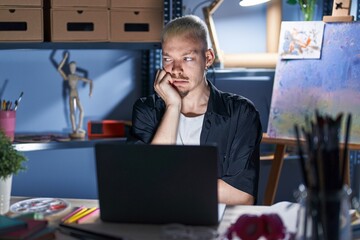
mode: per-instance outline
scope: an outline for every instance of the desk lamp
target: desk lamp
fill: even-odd
[[[203,8],[204,19],[209,29],[209,35],[215,55],[215,65],[221,68],[247,67],[264,68],[275,68],[278,56],[278,45],[281,21],[282,16],[281,11],[281,0],[273,0],[268,3],[267,10],[267,53],[228,54],[224,54],[219,47],[214,21],[212,16],[224,0],[213,0],[209,6]],[[267,2],[270,0],[242,0],[239,4],[242,6],[251,6],[261,3]]]
[[[244,7],[253,6],[268,2],[269,1],[271,0],[241,0],[239,3],[240,6]]]

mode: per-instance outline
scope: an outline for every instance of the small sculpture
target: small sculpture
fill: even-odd
[[[64,81],[68,81],[70,89],[69,97],[70,113],[70,118],[73,132],[70,135],[71,138],[77,139],[81,138],[85,138],[86,130],[82,129],[84,113],[83,108],[80,101],[78,92],[77,87],[78,81],[83,81],[90,84],[90,88],[89,95],[91,98],[93,86],[93,81],[89,79],[76,75],[76,62],[70,62],[69,65],[70,72],[67,76],[62,69],[68,57],[68,52],[66,52],[63,59],[59,65],[58,70],[62,77],[63,77]],[[80,109],[79,110],[79,116],[78,123],[76,126],[76,108]]]

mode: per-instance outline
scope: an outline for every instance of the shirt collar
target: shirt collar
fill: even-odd
[[[207,109],[207,113],[214,113],[219,115],[228,116],[229,116],[229,114],[227,110],[227,105],[226,107],[225,102],[226,102],[222,95],[223,92],[216,88],[211,81],[207,80],[208,84],[210,88],[210,94]]]

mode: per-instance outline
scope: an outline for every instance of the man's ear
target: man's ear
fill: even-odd
[[[213,63],[215,59],[215,55],[213,50],[214,49],[210,48],[208,49],[207,50],[205,55],[206,59],[206,68],[209,68]]]

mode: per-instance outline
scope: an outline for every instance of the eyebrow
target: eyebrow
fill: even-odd
[[[194,54],[196,54],[200,51],[194,50],[191,50],[187,51],[181,55],[184,56]],[[162,55],[165,56],[170,56],[167,52],[163,52]]]
[[[196,50],[192,50],[184,54],[183,53],[183,57],[185,55],[197,54],[199,52]]]

